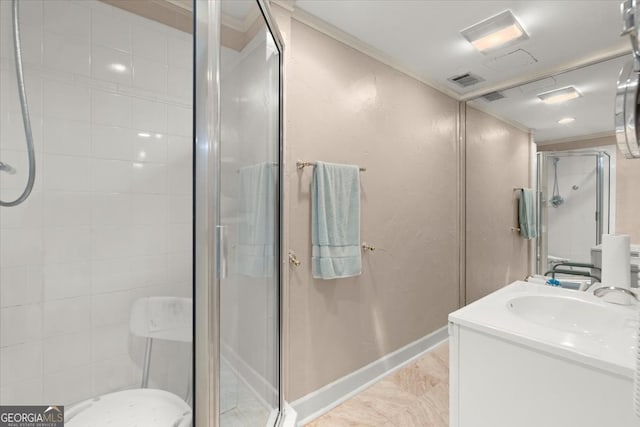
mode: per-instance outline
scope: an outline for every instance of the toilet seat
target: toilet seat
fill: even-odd
[[[65,411],[65,427],[72,427],[187,427],[191,426],[192,416],[191,407],[179,397],[167,391],[154,389],[132,389],[107,394],[81,402]]]

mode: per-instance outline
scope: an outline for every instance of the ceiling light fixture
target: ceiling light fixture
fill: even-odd
[[[563,124],[567,124],[571,123],[575,121],[575,118],[573,117],[566,117],[561,119],[556,123]]]
[[[478,50],[483,53],[487,53],[516,43],[529,38],[527,33],[511,11],[507,10],[503,12],[471,26],[461,31],[462,36],[474,46]]]
[[[544,103],[549,104],[556,104],[565,102],[569,100],[581,97],[582,95],[576,88],[572,86],[568,86],[563,88],[542,93],[537,95]]]

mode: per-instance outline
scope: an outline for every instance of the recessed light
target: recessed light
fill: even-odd
[[[113,63],[109,65],[109,68],[113,71],[120,73],[123,73],[127,71],[127,67],[123,64],[119,63]]]
[[[561,119],[556,123],[562,124],[566,124],[571,123],[575,121],[575,118],[573,117],[566,117]]]
[[[542,93],[537,95],[539,99],[540,99],[547,104],[556,104],[568,101],[569,100],[581,97],[582,95],[576,88],[572,86],[567,87]]]
[[[527,33],[511,11],[507,10],[506,11],[473,25],[461,31],[461,34],[480,52],[485,53],[514,44],[518,42],[529,38]]]
[[[139,134],[138,132],[138,136],[143,138],[147,138],[151,137],[151,134],[144,132],[140,132]]]

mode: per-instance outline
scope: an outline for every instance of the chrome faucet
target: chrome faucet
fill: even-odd
[[[601,287],[594,290],[593,293],[596,297],[602,297],[612,292],[617,292],[625,294],[631,297],[636,303],[640,302],[640,298],[639,298],[637,293],[629,289],[620,287],[612,286]]]

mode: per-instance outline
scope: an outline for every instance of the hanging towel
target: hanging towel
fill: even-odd
[[[335,279],[361,275],[360,218],[360,195],[359,166],[334,164],[322,162],[317,162],[314,170],[312,188],[312,277],[322,279]]]
[[[522,188],[519,203],[519,219],[520,235],[525,239],[529,240],[537,237],[536,228],[535,194],[534,190],[526,188]]]
[[[242,214],[238,232],[238,244],[236,252],[236,263],[238,273],[245,276],[259,278],[272,277],[274,273],[274,262],[276,222],[275,216],[276,208],[276,173],[277,169],[272,163],[265,163],[240,168],[240,188],[241,200],[240,207]]]

